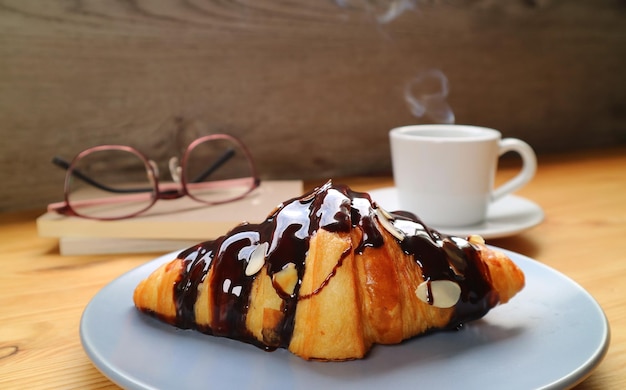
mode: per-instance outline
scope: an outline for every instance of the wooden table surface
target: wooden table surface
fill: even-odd
[[[43,210],[0,215],[0,389],[76,388],[85,389],[117,388],[93,366],[81,347],[78,330],[81,315],[88,302],[101,288],[118,276],[154,258],[157,254],[124,255],[60,256],[56,240],[37,237],[35,219]],[[626,387],[626,148],[539,158],[537,177],[518,193],[540,204],[546,213],[545,221],[539,226],[513,237],[488,241],[488,243],[524,254],[552,267],[572,278],[595,297],[607,315],[611,328],[611,343],[605,359],[589,378],[579,385],[577,389],[621,389]],[[351,178],[344,181],[358,191],[392,185],[391,178]],[[515,167],[504,168],[497,178],[502,180],[513,173]],[[318,183],[305,183],[310,187]]]

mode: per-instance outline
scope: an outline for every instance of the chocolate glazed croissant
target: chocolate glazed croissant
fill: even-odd
[[[389,213],[376,205],[369,196],[329,182],[304,196],[283,203],[260,224],[241,224],[220,238],[199,244],[181,252],[176,259],[162,266],[136,287],[133,300],[138,309],[180,328],[192,328],[204,333],[240,340],[269,350],[284,348],[305,359],[342,360],[363,358],[374,343],[393,344],[430,330],[458,328],[464,323],[482,317],[497,304],[506,302],[524,286],[524,275],[516,265],[503,254],[486,247],[479,236],[463,239],[444,235],[430,229],[414,216],[403,212]]]

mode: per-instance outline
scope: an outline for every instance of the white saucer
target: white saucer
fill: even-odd
[[[544,217],[544,213],[540,206],[533,202],[524,198],[513,195],[509,195],[489,205],[486,221],[480,224],[460,227],[439,227],[432,225],[428,225],[442,233],[459,236],[465,236],[471,234],[477,234],[486,239],[500,238],[514,235],[537,225],[543,221]],[[370,191],[371,198],[385,209],[391,211],[399,210],[396,187],[388,187]]]

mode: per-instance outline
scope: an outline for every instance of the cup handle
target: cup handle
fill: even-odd
[[[521,140],[513,138],[505,138],[500,141],[499,148],[499,156],[511,151],[518,153],[521,156],[523,164],[521,171],[513,178],[492,191],[492,197],[491,201],[497,200],[519,189],[525,185],[534,177],[537,166],[536,156],[532,148],[525,142]]]

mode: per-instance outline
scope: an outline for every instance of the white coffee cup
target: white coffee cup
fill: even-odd
[[[437,227],[451,227],[477,225],[485,220],[489,204],[521,188],[533,178],[536,170],[536,157],[532,148],[526,142],[513,138],[502,138],[500,132],[491,128],[463,125],[414,125],[395,128],[390,131],[390,139],[394,181],[397,191],[399,209],[413,212],[427,224]],[[523,165],[520,172],[512,179],[494,189],[494,182],[499,156],[511,151],[517,153],[522,157]]]

